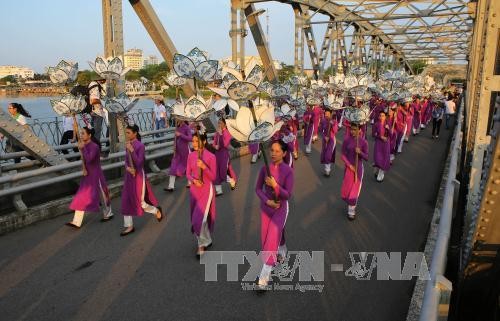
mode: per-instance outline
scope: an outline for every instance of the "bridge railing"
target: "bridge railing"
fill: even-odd
[[[17,172],[14,170],[24,167],[37,165],[39,161],[25,161],[18,164],[11,164],[5,165],[2,169],[4,175],[0,177],[0,185],[2,188],[0,191],[0,199],[6,199],[6,197],[13,196],[13,202],[14,208],[18,211],[23,211],[27,208],[22,199],[22,195],[37,188],[48,186],[80,178],[82,176],[81,165],[81,160],[76,160],[64,164],[47,167],[38,168],[21,172]],[[165,129],[145,132],[140,133],[146,137],[151,137],[142,140],[146,145],[146,160],[148,165],[152,172],[157,173],[161,171],[154,160],[167,157],[174,153],[173,147],[174,141],[174,128]],[[101,160],[103,172],[109,171],[113,169],[124,167],[124,163],[125,151],[112,153]],[[1,156],[7,158],[17,157],[25,152],[14,153]],[[56,149],[66,147],[72,147],[76,144],[70,144],[62,146],[57,146]],[[79,153],[67,154],[73,157],[78,157]],[[209,138],[213,137],[213,133],[208,135]],[[161,136],[155,137],[160,134]]]
[[[437,321],[440,314],[439,309],[440,303],[445,304],[449,304],[449,300],[451,289],[451,282],[444,277],[448,248],[451,234],[454,197],[455,189],[458,185],[456,180],[459,157],[463,135],[462,128],[464,105],[463,98],[457,114],[457,123],[454,133],[450,151],[450,161],[447,174],[443,200],[440,211],[437,237],[432,255],[430,267],[430,279],[426,282],[419,320],[422,321]]]
[[[63,134],[62,117],[50,117],[46,118],[34,119],[30,121],[29,125],[35,134],[46,141],[50,145],[54,146],[59,145]],[[133,123],[138,125],[141,130],[145,131],[153,129],[152,116],[152,109],[138,109],[133,112],[129,113],[128,117]],[[0,155],[7,153],[6,148],[6,140],[0,140]],[[101,141],[106,138],[107,126],[103,121],[103,129],[101,133]],[[81,127],[86,125],[83,121],[79,119],[79,124]]]

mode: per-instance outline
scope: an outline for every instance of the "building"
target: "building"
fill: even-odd
[[[261,66],[263,65],[262,61],[260,56],[245,56],[245,67],[255,63]],[[223,59],[219,62],[224,66],[228,66],[228,65],[232,60],[231,56]],[[280,70],[282,67],[281,68],[281,63],[277,60],[273,60],[273,63],[276,70]],[[238,57],[238,63],[236,64],[239,64],[239,59]]]
[[[14,66],[0,66],[0,79],[9,76],[13,76],[19,78],[27,79],[31,79],[34,78],[34,71],[31,69],[26,67]]]
[[[145,56],[143,64],[144,66],[153,65],[157,65],[159,64],[159,60],[157,56],[153,55],[150,55],[146,57]]]
[[[135,49],[129,49],[124,55],[124,62],[125,68],[129,68],[132,70],[138,70],[142,69],[144,65],[143,52],[141,49],[133,48]]]

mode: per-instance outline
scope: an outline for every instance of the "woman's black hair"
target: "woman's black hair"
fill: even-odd
[[[199,139],[198,143],[199,145],[201,140],[202,149],[203,147],[204,149],[207,141],[207,135],[204,133],[200,133],[197,135],[193,135],[193,139],[195,137]]]
[[[136,136],[137,140],[141,141],[141,136],[139,132],[140,129],[139,128],[136,124],[132,125],[128,125],[126,128],[130,130],[134,133],[136,134]]]
[[[100,151],[101,147],[100,143],[95,136],[95,130],[93,128],[83,127],[81,128],[91,137],[91,141],[95,143],[99,148]]]
[[[383,110],[382,109],[379,113],[379,115],[383,113],[386,117],[387,115],[387,113]]]
[[[219,117],[219,121],[220,121],[225,125],[226,125],[226,121],[225,118],[221,117],[220,119]]]
[[[288,145],[280,139],[281,140],[275,140],[271,145],[271,147],[274,143],[278,143],[279,144],[281,149],[283,152],[287,152],[288,150]]]
[[[31,116],[24,108],[21,104],[17,103],[10,103],[11,106],[15,108],[17,112],[25,117],[31,118]]]

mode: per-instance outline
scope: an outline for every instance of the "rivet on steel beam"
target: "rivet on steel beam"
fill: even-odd
[[[500,179],[496,179],[492,182],[495,184],[500,184]]]
[[[489,200],[488,199],[487,204],[493,205],[495,202],[494,200]]]
[[[490,191],[490,194],[495,195],[499,194],[498,193],[498,191],[494,190]]]
[[[483,210],[488,214],[491,214],[492,212],[492,210],[488,209]]]
[[[485,234],[481,234],[480,232],[479,237],[484,238]]]

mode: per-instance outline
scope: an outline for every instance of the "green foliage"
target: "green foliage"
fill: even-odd
[[[35,73],[34,76],[33,80],[50,80],[49,76],[47,75],[49,74],[41,74]]]
[[[3,85],[7,84],[7,82],[11,82],[9,83],[13,84],[17,83],[17,79],[14,76],[10,75],[0,79],[0,84],[4,84]]]
[[[95,71],[86,70],[82,70],[84,71],[79,71],[77,75],[76,82],[77,83],[81,85],[88,85],[90,82],[98,77],[97,73],[93,72]]]
[[[281,63],[281,70],[278,71],[278,78],[280,82],[284,82],[284,81],[289,79],[290,77],[294,75],[294,66],[290,65],[287,65],[283,63]]]
[[[421,74],[427,65],[427,63],[423,60],[413,60],[409,62],[412,68],[415,75]]]

